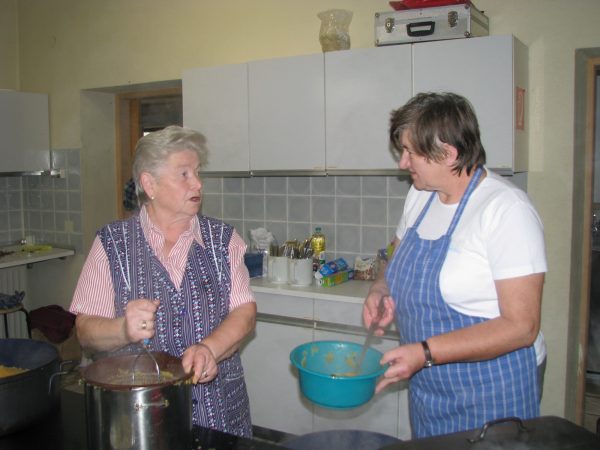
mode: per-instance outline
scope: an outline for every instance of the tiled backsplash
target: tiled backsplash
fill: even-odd
[[[52,154],[54,168],[64,169],[64,177],[58,178],[43,176],[0,177],[0,244],[4,245],[16,243],[26,236],[33,236],[36,241],[75,249],[76,252],[82,252],[82,221],[80,163],[80,150],[54,150]]]
[[[375,176],[329,176],[325,177],[263,177],[241,178],[203,178],[203,214],[222,219],[234,226],[246,242],[250,244],[250,230],[263,226],[271,232],[280,244],[289,239],[302,240],[310,236],[317,226],[321,227],[327,242],[327,259],[343,257],[352,265],[356,256],[368,257],[374,256],[379,248],[384,248],[393,238],[410,184],[409,177]]]

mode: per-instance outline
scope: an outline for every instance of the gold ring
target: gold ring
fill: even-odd
[[[147,329],[147,321],[143,320],[145,321],[142,321],[141,326],[142,329],[145,330]]]

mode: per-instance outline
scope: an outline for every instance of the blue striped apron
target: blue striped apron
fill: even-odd
[[[535,349],[530,346],[487,361],[451,363],[422,369],[409,380],[409,409],[413,437],[418,438],[455,432],[478,428],[490,420],[512,416],[517,416],[524,419],[539,416],[538,390]],[[401,343],[408,344],[422,341],[430,337],[484,322],[486,318],[469,316],[458,312],[447,305],[442,296],[439,283],[440,273],[450,245],[451,237],[470,197],[477,185],[483,169],[479,167],[475,172],[458,206],[446,234],[435,240],[421,239],[416,232],[437,192],[433,192],[413,226],[408,228],[386,271],[386,280],[396,305],[397,325],[400,331]]]
[[[167,271],[152,250],[144,236],[137,214],[127,220],[114,222],[101,229],[98,234],[108,257],[115,291],[115,304],[117,317],[124,315],[127,302],[137,298],[148,298],[161,300],[156,315],[156,333],[150,344],[153,350],[164,351],[178,357],[190,346],[211,334],[228,315],[231,290],[230,263],[228,245],[233,231],[232,227],[216,219],[200,216],[200,230],[205,247],[194,241],[190,249],[181,286],[177,288],[173,283]],[[217,429],[231,434],[250,437],[252,433],[248,398],[239,352],[235,353],[230,357],[218,363],[218,376],[209,383],[195,384],[192,388],[192,418],[194,425]]]

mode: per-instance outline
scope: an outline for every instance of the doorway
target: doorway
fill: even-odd
[[[593,278],[592,269],[592,236],[594,193],[594,173],[595,125],[598,119],[596,104],[597,94],[597,75],[600,68],[600,48],[576,50],[575,64],[575,94],[574,173],[572,223],[571,293],[570,297],[571,311],[569,322],[569,347],[575,350],[568,355],[566,383],[566,396],[565,416],[595,431],[597,419],[589,415],[586,405],[589,405],[586,385],[587,377],[586,371],[589,336],[590,304]]]
[[[174,88],[131,92],[118,94],[116,100],[117,110],[116,115],[118,119],[117,128],[117,146],[116,150],[117,172],[117,208],[119,217],[124,218],[128,213],[128,202],[125,201],[126,189],[131,179],[133,158],[136,144],[140,137],[149,132],[164,128],[169,125],[183,125],[182,93],[181,87]]]

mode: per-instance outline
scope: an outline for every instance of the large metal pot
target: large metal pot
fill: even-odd
[[[155,364],[149,356],[144,354],[124,354],[105,357],[84,368],[82,372],[84,384],[86,419],[89,450],[99,449],[161,449],[190,448],[192,437],[191,388],[188,381],[190,376],[184,372],[180,359],[163,352],[152,352],[163,375],[160,379],[152,381],[147,374],[156,374]],[[136,380],[134,374],[144,374]]]
[[[57,406],[59,398],[58,379],[53,376],[60,373],[60,365],[58,352],[56,348],[50,344],[44,342],[27,339],[0,339],[0,364],[10,367],[16,367],[27,369],[27,371],[16,375],[0,378],[0,434],[2,436],[24,429],[43,418]]]

